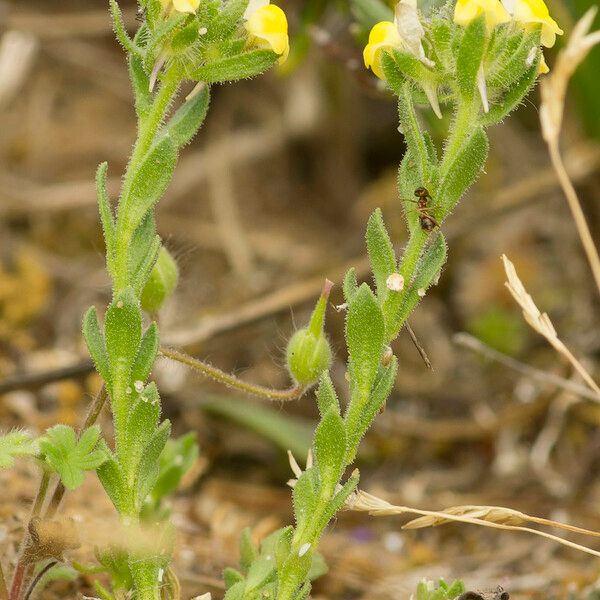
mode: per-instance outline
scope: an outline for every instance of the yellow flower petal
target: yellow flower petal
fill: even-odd
[[[172,4],[176,11],[186,13],[195,13],[200,5],[200,0],[172,0]]]
[[[286,16],[283,10],[277,6],[269,4],[261,7],[252,12],[245,24],[245,27],[252,39],[252,43],[260,47],[270,48],[276,53],[280,55],[279,63],[283,63],[287,59],[289,52],[288,24]]]
[[[499,0],[458,0],[455,7],[454,18],[454,22],[462,26],[466,26],[473,20],[484,14],[487,28],[490,30],[502,23],[510,21],[510,15]]]
[[[550,17],[548,9],[543,0],[514,0],[513,17],[516,21],[526,24],[532,24],[539,23],[542,25],[541,36],[541,44],[546,47],[552,47],[555,43],[556,35],[562,35],[563,32],[558,25],[555,20]]]
[[[543,54],[542,53],[541,58],[538,67],[538,75],[540,75],[545,74],[549,72],[549,68],[545,60],[545,58]]]
[[[393,22],[384,21],[376,24],[371,30],[368,43],[363,52],[363,56],[365,67],[370,68],[378,78],[385,79],[381,63],[381,53],[387,48],[399,48],[402,44],[402,40],[396,26]]]

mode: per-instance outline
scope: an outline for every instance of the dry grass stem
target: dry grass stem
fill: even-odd
[[[346,503],[346,509],[361,512],[366,512],[374,516],[391,516],[411,514],[417,514],[422,516],[409,522],[402,528],[412,529],[437,526],[451,522],[459,522],[504,530],[524,532],[546,538],[563,545],[589,554],[600,557],[600,552],[586,546],[581,545],[543,531],[519,525],[519,523],[528,522],[559,528],[563,530],[600,538],[600,533],[570,525],[546,519],[531,516],[521,512],[504,507],[486,506],[458,506],[438,511],[429,511],[410,507],[393,505],[386,501],[359,489]]]
[[[566,47],[560,52],[551,75],[542,79],[541,84],[542,104],[540,108],[540,119],[544,138],[547,142],[552,163],[566,197],[595,279],[596,284],[600,293],[600,259],[576,192],[563,163],[559,148],[559,138],[562,125],[566,93],[569,81],[575,71],[594,46],[600,42],[600,31],[589,33],[598,8],[594,6],[588,10],[575,26]]]
[[[589,387],[598,394],[597,401],[600,401],[600,388],[595,382],[583,366],[559,338],[553,325],[549,317],[546,313],[541,313],[532,298],[527,292],[523,284],[517,274],[513,263],[504,255],[502,255],[504,266],[508,281],[505,284],[508,289],[517,303],[521,306],[525,320],[533,329],[541,335],[561,354],[566,358],[581,376]]]

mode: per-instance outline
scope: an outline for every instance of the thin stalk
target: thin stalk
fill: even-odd
[[[23,599],[24,600],[29,600],[33,592],[37,585],[46,573],[59,562],[55,560],[53,560],[43,567],[33,580],[30,585]]]
[[[10,594],[9,596],[10,600],[18,600],[20,596],[22,588],[27,576],[30,566],[24,562],[24,558],[25,550],[30,539],[29,532],[33,519],[39,516],[48,490],[50,479],[50,472],[42,466],[42,474],[40,482],[24,534],[20,546],[18,554],[19,558],[16,565],[12,580]]]
[[[298,384],[291,387],[285,390],[278,390],[243,381],[235,376],[219,369],[200,360],[178,351],[161,347],[160,354],[165,357],[183,364],[204,375],[224,385],[249,394],[274,401],[280,401],[284,402],[296,400],[304,394],[307,388]]]
[[[566,170],[559,150],[557,140],[552,140],[548,145],[552,163],[568,203],[582,244],[592,271],[598,291],[600,292],[600,259],[585,216],[582,209],[575,189],[570,179]]]

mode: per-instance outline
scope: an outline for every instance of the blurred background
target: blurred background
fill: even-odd
[[[537,89],[515,115],[489,132],[492,146],[485,173],[444,226],[451,254],[440,279],[410,321],[434,368],[428,369],[405,331],[394,345],[401,364],[395,390],[361,449],[361,488],[399,504],[434,510],[460,504],[499,505],[600,530],[600,405],[509,368],[491,357],[490,349],[524,364],[577,381],[570,369],[543,339],[529,329],[505,288],[500,254],[507,253],[541,310],[549,313],[561,338],[594,374],[600,354],[598,297],[566,204],[558,186],[539,130]],[[362,67],[361,38],[346,0],[280,0],[290,19],[293,53],[285,69],[254,80],[214,88],[211,110],[199,137],[183,152],[174,180],[158,210],[158,229],[181,268],[181,286],[159,317],[164,339],[250,381],[279,388],[290,385],[282,358],[287,338],[308,319],[325,275],[336,283],[331,304],[341,304],[341,276],[350,265],[367,278],[364,242],[366,219],[379,206],[400,249],[407,235],[396,189],[397,167],[404,151],[394,101]],[[135,121],[124,56],[114,39],[104,0],[21,0],[0,5],[0,428],[25,427],[38,432],[57,422],[78,425],[99,382],[91,372],[80,334],[81,315],[91,303],[104,308],[110,295],[93,182],[96,165],[107,159],[113,198],[134,139]],[[243,397],[161,361],[154,374],[176,434],[197,431],[201,454],[171,502],[178,534],[174,565],[186,598],[209,591],[218,599],[223,593],[220,572],[238,561],[238,534],[248,525],[259,538],[292,520],[287,449],[304,458],[317,412],[313,395],[283,406]],[[420,531],[400,531],[405,519],[341,513],[321,544],[330,571],[314,587],[315,598],[407,599],[421,578],[465,578],[468,588],[490,591],[502,584],[514,598],[594,598],[600,563],[594,558],[527,535],[456,525]],[[563,138],[564,155],[595,236],[600,228],[600,75],[600,51],[594,51],[572,86]],[[0,553],[6,565],[13,557],[37,482],[36,468],[22,460],[16,469],[0,472]],[[91,476],[84,487],[67,497],[63,513],[102,527],[116,518],[97,481]],[[330,309],[327,329],[338,354],[331,373],[339,390],[344,390],[343,314]],[[551,0],[550,12],[567,32],[592,2]],[[44,593],[51,599],[92,595],[89,578],[58,582]],[[73,556],[82,562],[93,562],[93,534]],[[136,28],[135,2],[122,0],[128,26]],[[440,141],[447,124],[423,115]],[[101,424],[110,433],[110,415],[105,411]]]

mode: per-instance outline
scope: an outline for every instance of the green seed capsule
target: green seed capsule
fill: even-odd
[[[141,299],[142,308],[146,311],[152,313],[156,312],[161,308],[165,301],[173,292],[177,284],[179,276],[179,272],[177,264],[167,249],[163,246],[160,251],[156,263],[146,284],[142,292]]]
[[[326,281],[320,298],[311,317],[309,325],[295,332],[288,343],[286,353],[288,370],[296,382],[302,385],[311,385],[317,382],[323,372],[329,369],[332,359],[332,352],[328,341],[324,333],[324,324],[327,301],[332,286],[332,282]]]

